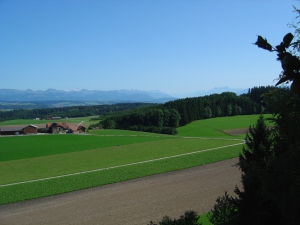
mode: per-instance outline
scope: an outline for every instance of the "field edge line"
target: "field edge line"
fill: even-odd
[[[238,143],[229,145],[212,148],[202,150],[186,153],[170,156],[154,159],[138,162],[131,163],[127,164],[109,167],[80,172],[62,175],[44,178],[25,181],[7,184],[0,185],[0,189],[2,187],[12,186],[21,184],[30,183],[47,180],[55,179],[72,176],[78,175],[95,172],[123,167],[141,164],[158,161],[173,158],[175,158],[183,156],[195,154],[209,151],[226,148],[244,144],[244,142],[240,143]]]

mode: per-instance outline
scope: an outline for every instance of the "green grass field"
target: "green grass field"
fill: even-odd
[[[26,159],[36,157],[47,156],[67,153],[80,151],[84,151],[94,149],[102,149],[107,147],[127,145],[132,144],[144,142],[148,142],[162,140],[172,138],[171,136],[130,136],[118,135],[119,131],[116,131],[116,135],[109,135],[105,136],[93,135],[64,134],[55,134],[23,136],[18,136],[2,137],[1,141],[0,158],[0,162],[5,161],[22,159]]]
[[[185,126],[178,128],[178,135],[183,136],[196,136],[207,137],[224,138],[233,137],[224,133],[223,130],[238,129],[243,128],[247,128],[251,125],[255,125],[257,119],[259,115],[250,115],[246,116],[222,117],[195,121]],[[243,134],[235,137],[239,138],[243,138],[246,136]],[[271,117],[270,113],[263,116],[266,118]]]
[[[178,129],[179,135],[173,136],[139,132],[118,130],[95,130],[86,135],[65,134],[0,137],[0,190],[1,194],[0,203],[1,204],[63,193],[137,178],[206,164],[231,158],[237,157],[242,148],[243,138],[227,135],[222,132],[223,129],[231,129],[236,127],[245,128],[255,123],[257,116],[240,116],[236,117],[219,118],[194,122]],[[234,126],[234,118],[238,121]]]
[[[163,140],[159,139],[155,141],[150,141],[146,143],[141,143],[129,144],[121,146],[117,146],[80,151],[74,151],[69,153],[49,155],[41,157],[28,158],[21,160],[14,160],[3,162],[1,164],[1,169],[6,172],[1,177],[0,184],[4,184],[42,178],[92,170],[134,163],[182,154],[183,154],[229,145],[240,143],[240,141],[226,140],[204,140],[196,138],[192,139],[177,138]],[[26,170],[21,169],[26,167]],[[15,173],[19,170],[18,174]]]

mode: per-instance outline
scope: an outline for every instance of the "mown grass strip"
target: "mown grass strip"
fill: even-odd
[[[0,151],[0,162],[3,161],[22,159],[60,154],[79,151],[83,151],[92,149],[96,149],[120,145],[126,145],[130,144],[148,142],[168,139],[174,137],[168,136],[121,136],[117,135],[105,136],[83,135],[69,134],[58,134],[56,135],[43,135],[21,136],[1,137],[0,140],[1,144]]]
[[[200,154],[190,154],[179,157],[174,157],[142,164],[135,164],[125,167],[120,167],[88,173],[48,180],[43,180],[36,182],[17,184],[19,185],[7,186],[1,187],[1,193],[0,204],[25,200],[47,196],[89,188],[123,181],[156,174],[177,170],[203,165],[231,158],[237,157],[241,150],[241,145],[237,145],[223,149],[218,149],[211,151],[207,151]]]
[[[176,138],[172,139],[160,140],[143,143],[137,143],[129,145],[117,146],[90,150],[67,153],[47,156],[0,162],[1,171],[6,171],[4,172],[0,172],[0,184],[5,184],[45,178],[67,174],[98,169],[133,163],[167,157],[208,149],[240,143],[242,141],[230,140],[216,140],[193,138]]]
[[[143,161],[132,163],[121,165],[114,166],[110,167],[97,169],[93,170],[80,172],[76,173],[68,174],[52,177],[43,178],[39,179],[26,181],[8,184],[0,185],[0,187],[12,186],[15,185],[27,183],[36,182],[40,181],[47,180],[55,179],[65,177],[79,175],[89,173],[96,172],[104,170],[113,169],[130,166],[147,163],[173,158],[180,157],[188,155],[196,154],[214,150],[231,147],[243,144],[244,143],[237,143],[239,144],[234,144],[230,145],[217,147],[208,149],[191,152],[182,154],[159,158]]]
[[[133,136],[166,136],[170,137],[170,135],[167,135],[155,133],[144,132],[138,131],[125,130],[109,129],[100,129],[96,130],[91,130],[90,129],[89,134],[96,135],[116,135]]]

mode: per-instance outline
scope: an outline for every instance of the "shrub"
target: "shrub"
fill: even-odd
[[[178,134],[178,130],[177,132],[176,128],[170,127],[163,127],[160,131],[160,133],[165,134],[175,135]]]
[[[210,222],[215,225],[229,225],[236,224],[237,218],[237,212],[236,199],[234,199],[231,195],[230,197],[226,191],[224,195],[225,196],[219,197],[217,198],[216,203],[211,211],[209,212],[208,217]]]
[[[152,221],[149,222],[151,223],[147,225],[202,225],[201,221],[200,223],[199,221],[198,223],[199,217],[195,211],[186,211],[183,216],[182,214],[179,219],[174,219],[173,221],[170,217],[166,216],[163,217],[162,222],[161,220],[158,224]]]

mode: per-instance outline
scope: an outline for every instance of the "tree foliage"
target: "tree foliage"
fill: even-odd
[[[111,113],[129,110],[137,108],[151,106],[155,104],[147,103],[118,103],[120,104],[106,105],[82,106],[78,106],[58,108],[49,108],[31,109],[33,110],[25,109],[21,109],[9,111],[0,111],[0,121],[19,119],[28,119],[39,118],[46,119],[49,117],[57,116],[62,117],[80,117],[93,116],[106,115]]]
[[[200,225],[203,223],[199,222],[199,217],[195,211],[187,211],[183,214],[185,215],[181,215],[180,218],[176,219],[172,219],[168,216],[164,216],[163,218],[158,224],[152,221],[149,222],[151,223],[147,225]]]
[[[283,70],[280,75],[279,77],[279,81],[277,82],[276,86],[280,84],[288,82],[292,82],[291,87],[292,91],[297,94],[300,95],[300,60],[298,56],[293,54],[291,50],[289,50],[290,47],[295,49],[295,48],[299,49],[299,41],[292,42],[295,36],[291,33],[287,33],[283,38],[282,42],[278,45],[274,47],[265,39],[260,36],[258,36],[257,40],[254,44],[263,49],[277,52],[277,56],[278,56],[277,60],[281,62],[281,65]],[[298,29],[296,29],[296,33],[299,33]],[[298,13],[300,12],[299,10]]]
[[[299,138],[300,130],[300,97],[295,95],[291,96],[283,92],[275,93],[278,97],[274,109],[276,112],[273,119],[276,125],[274,136],[274,156],[269,161],[266,168],[267,172],[263,178],[266,186],[263,193],[277,205],[280,212],[282,224],[300,224],[300,218],[299,214],[300,210],[300,192],[299,194],[300,186],[300,142]]]
[[[276,224],[277,220],[274,216],[274,212],[277,211],[277,207],[274,207],[274,202],[265,196],[262,190],[265,188],[264,179],[267,173],[266,169],[268,163],[274,156],[272,137],[270,128],[267,127],[263,116],[260,116],[255,127],[250,127],[245,139],[245,145],[239,157],[239,161],[238,165],[242,172],[242,182],[243,186],[242,190],[236,187],[235,192],[237,195],[236,203],[238,210],[238,220],[240,224],[269,224]]]
[[[237,212],[236,199],[231,196],[226,192],[225,192],[224,196],[220,197],[217,198],[216,203],[213,208],[208,215],[209,220],[212,224],[217,225],[228,225],[236,223],[237,219]]]
[[[235,192],[238,198],[226,197],[231,200],[236,207],[236,219],[231,224],[300,224],[300,218],[299,214],[300,210],[300,163],[300,141],[299,137],[300,131],[300,110],[299,73],[300,69],[299,50],[300,39],[293,42],[294,34],[288,33],[283,37],[283,41],[274,48],[266,39],[259,36],[255,44],[261,48],[273,52],[277,52],[278,59],[281,63],[283,70],[276,85],[292,82],[291,89],[294,95],[287,91],[287,88],[278,89],[274,89],[264,96],[266,106],[272,111],[273,115],[271,119],[275,125],[272,129],[268,128],[263,117],[259,118],[255,127],[250,127],[247,135],[245,139],[245,145],[239,159],[238,165],[242,172],[242,189],[236,187]],[[220,207],[222,202],[218,201],[215,207]],[[222,220],[218,220],[213,224],[225,224],[223,223],[217,223]],[[295,33],[299,35],[299,29],[297,28]],[[217,213],[212,211],[213,216]],[[300,10],[295,11],[300,14]]]
[[[145,108],[141,108],[131,111],[123,112],[111,115],[101,122],[102,127],[108,129],[112,129],[108,122],[113,120],[116,129],[123,129],[141,131],[172,134],[177,134],[176,128],[187,124],[196,120],[225,116],[246,115],[257,113],[262,113],[264,109],[260,103],[254,101],[247,95],[238,96],[234,93],[229,92],[225,92],[221,94],[215,94],[207,96],[181,99],[176,100],[165,103],[166,104],[157,105]],[[260,94],[266,93],[269,89],[260,92]],[[98,126],[101,124],[95,124],[94,126]]]
[[[299,57],[300,43],[299,28],[295,25],[291,26],[295,28],[295,35],[288,33],[283,37],[283,41],[272,50],[277,52],[278,60],[280,61],[283,70],[280,75],[277,85],[284,83],[291,83],[291,90],[297,95],[290,95],[277,89],[270,95],[269,102],[273,106],[274,113],[273,120],[276,124],[273,142],[273,148],[274,156],[270,158],[267,163],[262,192],[265,197],[270,200],[277,209],[273,215],[277,217],[277,221],[281,221],[282,224],[300,224],[300,217],[298,214],[300,211],[299,201],[300,203],[300,168],[299,164],[300,158],[300,141],[299,139],[300,127],[300,61]],[[300,15],[300,10],[295,8],[296,12]],[[295,36],[299,39],[294,40]]]

